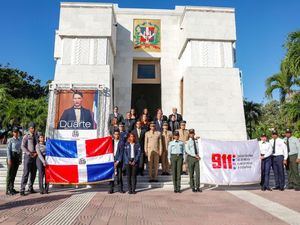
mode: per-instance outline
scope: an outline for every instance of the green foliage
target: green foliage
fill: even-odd
[[[299,77],[300,75],[300,29],[299,31],[293,32],[289,34],[287,40],[285,44],[285,47],[287,51],[286,56],[286,60],[291,71],[294,76]]]
[[[259,119],[261,115],[261,105],[257,103],[255,103],[251,101],[244,100],[244,109],[245,115],[246,127],[248,135],[251,139],[253,138],[252,135],[255,130],[255,125],[257,125],[259,121]]]

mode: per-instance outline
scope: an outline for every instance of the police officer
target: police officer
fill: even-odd
[[[175,193],[181,193],[181,189],[180,191],[181,185],[181,175],[182,167],[185,151],[185,146],[184,142],[180,141],[179,138],[179,132],[177,131],[175,131],[173,135],[174,140],[169,143],[168,150],[168,158],[170,165],[171,163],[172,170],[172,174],[174,190]]]
[[[269,181],[270,171],[272,164],[272,148],[271,144],[267,141],[267,135],[264,133],[262,133],[260,138],[259,145],[260,149],[261,169],[261,189],[262,191],[269,190],[267,191],[272,191],[272,190],[269,186]]]
[[[45,138],[43,134],[41,133],[39,136],[38,140],[39,142],[36,146],[36,151],[38,156],[36,160],[36,164],[39,174],[39,184],[40,194],[48,194],[49,192],[49,185],[46,181],[45,174],[45,169],[47,165],[46,156],[46,151]]]
[[[287,168],[288,174],[288,184],[287,188],[290,189],[295,189],[296,191],[300,191],[300,178],[298,168],[298,163],[300,163],[300,143],[298,139],[296,137],[292,136],[292,130],[290,129],[286,129],[285,137],[284,140],[287,146],[288,154],[288,164]]]
[[[18,193],[14,188],[14,183],[17,172],[20,164],[21,164],[22,160],[21,139],[19,136],[19,131],[17,127],[13,128],[13,137],[8,140],[7,147],[7,171],[6,190],[6,194],[9,195],[13,195],[17,193]]]
[[[25,195],[25,189],[28,179],[29,173],[30,175],[30,182],[28,191],[31,193],[36,193],[33,188],[33,186],[35,179],[37,170],[36,165],[36,161],[37,153],[35,148],[37,143],[37,138],[35,132],[35,125],[32,121],[29,124],[29,132],[25,135],[24,136],[22,141],[21,148],[24,153],[24,163],[23,174],[21,182],[21,186],[20,195],[23,196]]]
[[[275,179],[275,188],[273,189],[277,190],[284,191],[285,181],[284,169],[284,165],[287,165],[287,160],[288,156],[287,147],[285,143],[284,144],[284,140],[278,137],[278,133],[275,129],[272,132],[272,138],[270,141],[270,143],[272,147],[272,159],[273,161],[272,166],[274,171]]]
[[[197,141],[195,137],[195,133],[194,129],[190,129],[189,132],[189,139],[186,143],[185,150],[187,154],[187,159],[189,171],[190,179],[190,186],[193,192],[202,192],[202,190],[200,188],[200,169],[199,162],[201,158],[200,158],[199,154],[198,139]],[[194,178],[194,174],[196,175]]]

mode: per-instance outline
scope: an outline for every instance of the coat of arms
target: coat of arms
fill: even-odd
[[[135,19],[134,22],[133,38],[134,44],[134,48],[135,50],[153,52],[160,52],[161,47],[160,28],[160,20],[144,19]]]

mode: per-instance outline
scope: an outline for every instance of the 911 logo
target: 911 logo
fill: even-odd
[[[227,154],[213,153],[212,156],[212,167],[215,169],[236,169],[236,155],[234,154]]]

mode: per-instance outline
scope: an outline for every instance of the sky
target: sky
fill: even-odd
[[[266,78],[274,73],[278,72],[280,63],[285,53],[283,46],[289,32],[300,30],[300,0],[153,0],[149,1],[133,0],[98,0],[100,1],[85,0],[85,2],[110,2],[119,4],[119,7],[128,8],[149,8],[174,9],[176,5],[184,5],[207,6],[230,7],[235,8],[236,12],[237,52],[237,60],[236,67],[242,71],[243,75],[244,97],[252,101],[262,103],[268,100],[264,96]],[[58,29],[59,17],[59,6],[61,1],[55,0],[1,0],[0,9],[0,64],[4,65],[8,63],[13,67],[25,71],[39,79],[44,83],[48,80],[52,80],[54,76],[55,66],[55,62],[53,57],[55,29]],[[275,92],[274,98],[279,97]]]

